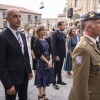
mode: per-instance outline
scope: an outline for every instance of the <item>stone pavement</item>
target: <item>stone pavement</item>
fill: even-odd
[[[68,97],[72,83],[72,78],[68,78],[67,79],[66,74],[63,70],[62,77],[63,75],[63,81],[67,83],[67,85],[58,85],[60,89],[58,90],[54,89],[52,85],[51,84],[48,88],[47,86],[47,97],[51,100],[68,100]],[[34,87],[34,77],[30,82],[29,80],[28,93],[28,100],[38,100],[37,96],[38,98],[38,91],[36,87],[35,85]],[[4,97],[4,90],[1,83],[0,84],[0,100],[5,100]]]

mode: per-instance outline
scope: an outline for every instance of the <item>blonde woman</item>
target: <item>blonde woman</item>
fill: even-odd
[[[41,25],[37,27],[36,32],[37,38],[34,42],[35,51],[36,51],[37,62],[36,71],[35,84],[37,87],[39,91],[38,100],[49,100],[46,96],[46,86],[47,86],[51,85],[49,84],[52,83],[52,57],[50,57],[50,51],[49,47],[50,47],[48,42],[44,39],[45,33],[45,27]]]

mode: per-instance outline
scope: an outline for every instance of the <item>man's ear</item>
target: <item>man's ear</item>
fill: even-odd
[[[90,32],[91,32],[91,31],[93,27],[93,25],[92,24],[88,24],[86,27],[86,30]]]
[[[4,18],[9,22],[9,18],[8,17]]]
[[[93,25],[91,24],[87,27],[90,29],[94,28],[93,27]]]

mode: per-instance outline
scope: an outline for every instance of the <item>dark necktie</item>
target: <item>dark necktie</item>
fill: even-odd
[[[98,48],[100,51],[100,36],[98,41],[96,41],[96,43]]]
[[[96,42],[98,48],[100,51],[100,43]]]

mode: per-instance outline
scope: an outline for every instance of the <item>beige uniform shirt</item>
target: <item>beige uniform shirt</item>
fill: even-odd
[[[97,47],[95,43],[96,42],[94,42],[88,37],[87,36],[83,36],[82,38],[76,47],[73,53],[73,59],[72,57],[73,61],[72,59],[73,65],[73,85],[69,95],[69,100],[100,100],[100,51]]]

